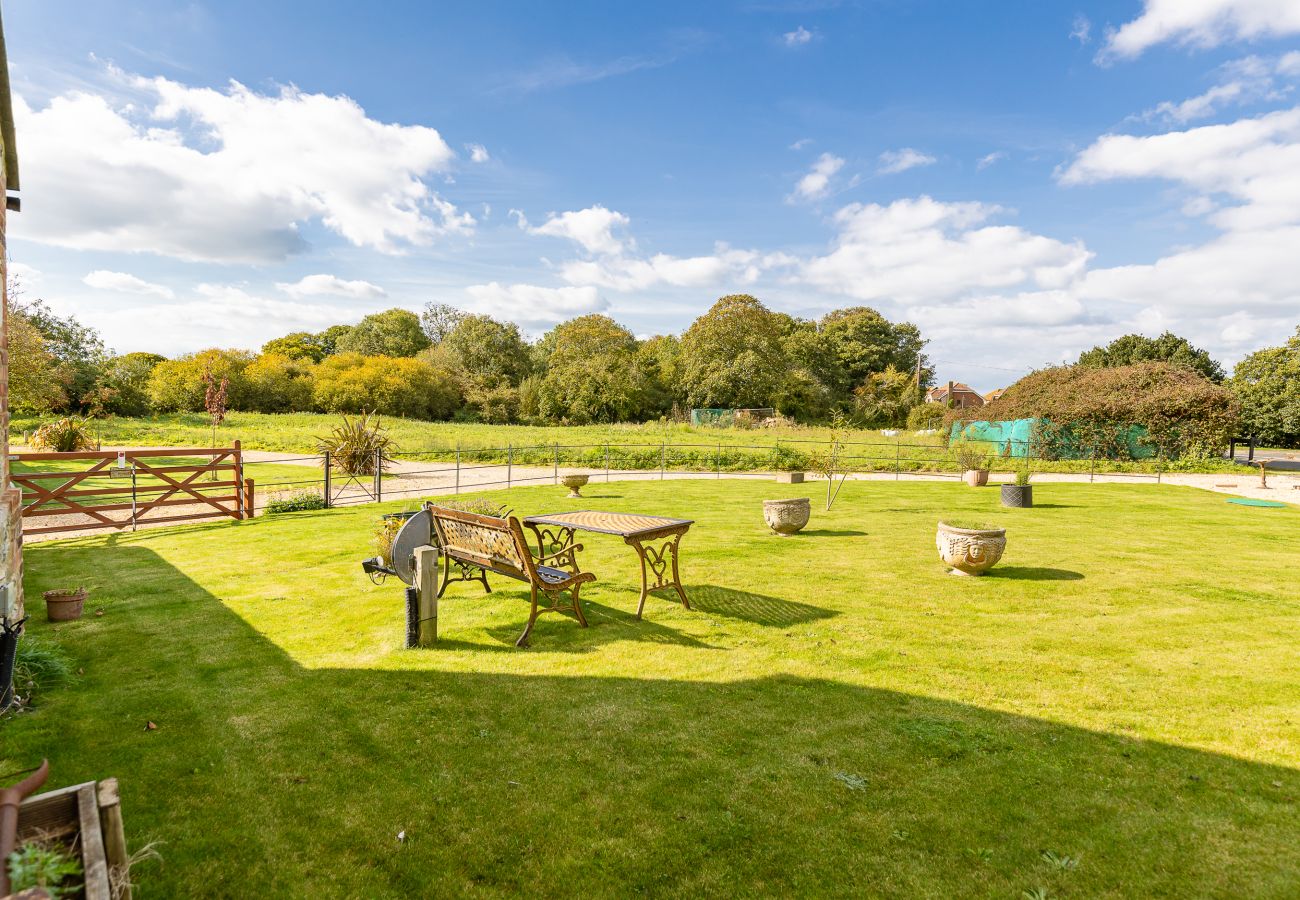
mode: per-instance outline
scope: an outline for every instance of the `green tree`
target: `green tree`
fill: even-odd
[[[359,353],[363,355],[381,355],[395,357],[411,357],[430,346],[430,341],[421,326],[419,317],[407,309],[395,308],[368,315],[335,342],[335,353]]]
[[[1262,443],[1285,447],[1300,447],[1300,326],[1284,346],[1263,349],[1251,354],[1237,364],[1227,386],[1237,395],[1242,407],[1242,430],[1255,434]]]
[[[157,365],[166,361],[166,357],[149,352],[134,352],[111,358],[103,368],[99,386],[110,392],[105,405],[105,411],[116,415],[127,416],[146,416],[151,410],[148,390],[150,376]]]
[[[547,336],[551,350],[546,363],[546,372],[539,387],[538,408],[543,419],[576,424],[629,421],[643,417],[651,394],[650,377],[638,352],[637,341],[629,330],[603,315],[595,314],[580,317],[558,325]]]
[[[292,358],[281,353],[267,352],[254,359],[244,370],[247,392],[245,401],[247,409],[260,412],[273,413],[306,411],[311,409],[312,402],[315,365],[309,358]]]
[[[226,350],[214,348],[158,363],[149,374],[147,390],[150,406],[158,412],[204,412],[204,373],[209,371],[219,384],[222,378],[228,379],[228,408],[240,410],[247,409],[247,382],[244,376],[245,369],[253,359],[252,354],[242,350]]]
[[[834,356],[840,369],[842,387],[862,385],[870,375],[885,371],[890,365],[901,371],[914,373],[925,342],[916,326],[909,322],[892,323],[873,308],[865,307],[851,307],[828,312],[820,321],[819,330],[829,350]],[[929,384],[933,374],[926,366],[926,360],[921,355],[923,387]]]
[[[15,309],[21,313],[41,335],[45,351],[56,361],[51,375],[61,383],[69,406],[80,406],[83,398],[95,389],[109,355],[97,330],[80,322],[75,316],[61,317],[54,313],[43,300],[38,299],[30,303],[15,305]]]
[[[423,330],[432,345],[436,346],[444,340],[467,315],[464,311],[450,305],[441,303],[428,303],[421,314],[420,319]]]
[[[859,420],[870,427],[900,427],[908,423],[910,410],[918,403],[914,372],[902,371],[891,365],[881,372],[873,373],[854,390],[854,406]]]
[[[261,348],[262,354],[277,354],[293,360],[306,360],[317,363],[327,355],[324,343],[320,335],[302,331],[298,331],[266,342]]]
[[[784,322],[751,295],[729,295],[721,298],[687,330],[681,341],[681,376],[688,403],[695,407],[761,407],[773,405],[781,392],[789,363],[783,346]]]
[[[661,415],[686,402],[681,380],[681,340],[674,335],[656,335],[642,342],[638,350],[641,365],[650,379],[650,394],[647,399],[648,411],[651,415]]]
[[[6,314],[7,331],[9,402],[12,411],[29,413],[43,413],[65,407],[68,399],[62,380],[52,376],[60,363],[47,349],[44,337],[22,310],[11,307]]]
[[[338,342],[351,332],[353,326],[345,325],[335,325],[327,328],[313,336],[315,342],[319,345],[322,358],[339,352]]]
[[[1161,361],[1190,368],[1217,384],[1223,382],[1225,374],[1220,364],[1209,356],[1207,351],[1195,347],[1186,339],[1167,331],[1155,339],[1138,334],[1124,335],[1103,346],[1098,346],[1082,353],[1077,364],[1095,368],[1110,368],[1150,361]]]
[[[425,359],[366,356],[355,353],[338,353],[324,359],[315,369],[313,403],[319,411],[341,413],[377,412],[386,415],[432,420],[448,418],[455,409],[458,397],[456,386],[450,375]]]
[[[531,365],[529,349],[522,337],[517,325],[498,321],[486,315],[472,314],[464,317],[446,336],[440,344],[459,371],[472,379],[487,383],[502,381],[514,387],[530,373]]]

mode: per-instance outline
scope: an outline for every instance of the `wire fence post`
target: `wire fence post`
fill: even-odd
[[[665,476],[666,458],[666,442],[661,442],[661,457],[660,480],[663,480]]]
[[[719,444],[716,449],[715,460],[717,474],[717,478],[721,479],[721,444]]]
[[[454,493],[459,495],[460,486],[461,452],[458,447],[455,452],[455,484]]]
[[[558,485],[559,481],[558,471],[559,455],[559,446],[557,441],[554,446],[553,467],[553,475],[554,483]]]
[[[608,442],[604,449],[605,468],[606,480],[607,484],[610,480],[610,450]]]
[[[897,482],[901,477],[901,442],[895,442],[896,453],[895,466],[895,478]]]
[[[1157,452],[1156,471],[1157,484],[1161,483],[1162,474],[1163,452],[1159,448]]]
[[[323,472],[324,502],[327,509],[332,507],[331,463],[331,456],[330,451],[326,450],[323,454]]]
[[[512,482],[512,463],[513,455],[512,444],[508,444],[507,457],[507,488],[510,489]]]
[[[1095,443],[1090,444],[1090,463],[1089,482],[1093,483],[1095,478],[1096,456],[1096,450]]]
[[[374,496],[375,502],[381,502],[382,498],[382,483],[383,451],[378,449],[374,453]]]

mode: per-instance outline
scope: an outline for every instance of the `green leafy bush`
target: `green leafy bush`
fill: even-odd
[[[14,689],[30,703],[33,697],[41,692],[68,682],[72,676],[72,663],[69,657],[59,646],[48,643],[28,633],[24,633],[18,641],[14,665],[13,681]]]
[[[990,456],[987,448],[973,443],[957,443],[951,447],[953,457],[958,467],[963,470],[980,470],[989,468]]]
[[[1115,367],[1063,366],[1039,370],[1013,384],[1003,395],[980,409],[978,418],[990,421],[1036,419],[1032,441],[1034,454],[1044,458],[1076,458],[1094,455],[1099,458],[1126,459],[1140,455],[1137,449],[1174,459],[1199,447],[1216,453],[1224,447],[1238,420],[1239,404],[1230,390],[1215,384],[1188,367],[1162,362],[1149,362]],[[951,409],[944,420],[949,424],[962,419],[969,411]]]
[[[940,404],[923,402],[911,408],[907,414],[906,427],[910,430],[916,431],[942,428],[946,409]]]
[[[449,374],[426,359],[400,358],[384,356],[364,356],[354,353],[339,353],[328,357],[314,369],[313,404],[322,412],[361,414],[368,410],[380,414],[432,420],[445,419],[455,410],[459,400],[456,384]]]
[[[273,514],[327,509],[325,497],[319,492],[311,490],[302,490],[278,496],[270,500],[266,506],[266,513]]]
[[[43,425],[34,432],[30,440],[31,445],[36,449],[54,452],[72,452],[96,449],[97,443],[90,429],[89,420],[71,416]]]

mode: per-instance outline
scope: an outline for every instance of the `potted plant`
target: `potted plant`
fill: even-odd
[[[959,444],[954,451],[954,458],[958,466],[963,472],[963,477],[966,483],[973,487],[983,486],[987,483],[989,472],[988,464],[989,458],[987,451],[969,444]]]
[[[1024,508],[1033,507],[1033,498],[1032,487],[1030,483],[1031,473],[1026,469],[1016,472],[1014,482],[1001,485],[1001,503],[1003,507]]]
[[[810,499],[806,497],[763,501],[764,519],[773,532],[781,536],[788,536],[798,532],[808,523],[810,516]]]
[[[71,589],[57,589],[44,592],[43,596],[46,603],[48,619],[54,622],[71,621],[79,619],[82,615],[87,592],[83,586]]]
[[[1000,560],[1006,545],[1005,529],[980,522],[951,519],[938,522],[936,538],[936,547],[943,562],[950,567],[952,575],[982,575]]]

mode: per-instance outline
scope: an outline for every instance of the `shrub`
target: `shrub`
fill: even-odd
[[[270,413],[304,411],[310,409],[313,391],[313,378],[314,366],[309,359],[295,359],[283,354],[271,352],[262,354],[250,363],[244,371],[247,387],[246,408],[253,411]]]
[[[13,682],[15,690],[24,694],[30,703],[31,697],[38,692],[67,683],[71,679],[72,661],[60,647],[25,633],[19,639],[14,663]]]
[[[65,417],[41,426],[31,436],[31,445],[36,449],[54,452],[72,452],[96,449],[97,443],[90,429],[89,420],[76,417]]]
[[[946,409],[940,404],[923,402],[909,409],[906,420],[906,427],[910,430],[916,431],[934,429],[939,429],[943,424]]]
[[[432,420],[448,418],[458,405],[459,393],[450,375],[427,360],[378,356],[367,357],[354,353],[340,353],[328,357],[316,367],[312,403],[323,412],[360,414],[368,410],[380,414]]]
[[[970,443],[959,443],[953,445],[952,450],[953,456],[959,468],[963,470],[981,470],[989,467],[989,452],[986,448]]]
[[[266,506],[266,513],[273,514],[306,511],[327,509],[326,499],[321,493],[310,489],[281,494],[270,500]]]
[[[391,460],[388,452],[394,448],[394,442],[381,425],[377,417],[372,420],[370,414],[364,412],[359,418],[353,419],[342,417],[342,423],[334,428],[330,434],[318,440],[318,447],[322,453],[329,452],[332,466],[347,475],[357,476],[375,475],[377,461],[381,470]]]
[[[1189,368],[1161,361],[1116,367],[1061,366],[1037,371],[1013,384],[1003,395],[979,410],[980,420],[1036,419],[1033,452],[1047,458],[1095,455],[1108,458],[1128,458],[1138,446],[1174,459],[1198,447],[1220,451],[1238,422],[1238,403],[1231,391],[1213,383]],[[964,410],[949,410],[944,422],[960,421]]]
[[[219,383],[224,378],[228,380],[228,407],[232,409],[247,409],[248,394],[245,370],[253,359],[252,354],[241,350],[224,350],[215,348],[158,363],[150,372],[146,391],[151,407],[157,412],[204,412],[205,387],[204,376],[207,372]]]

